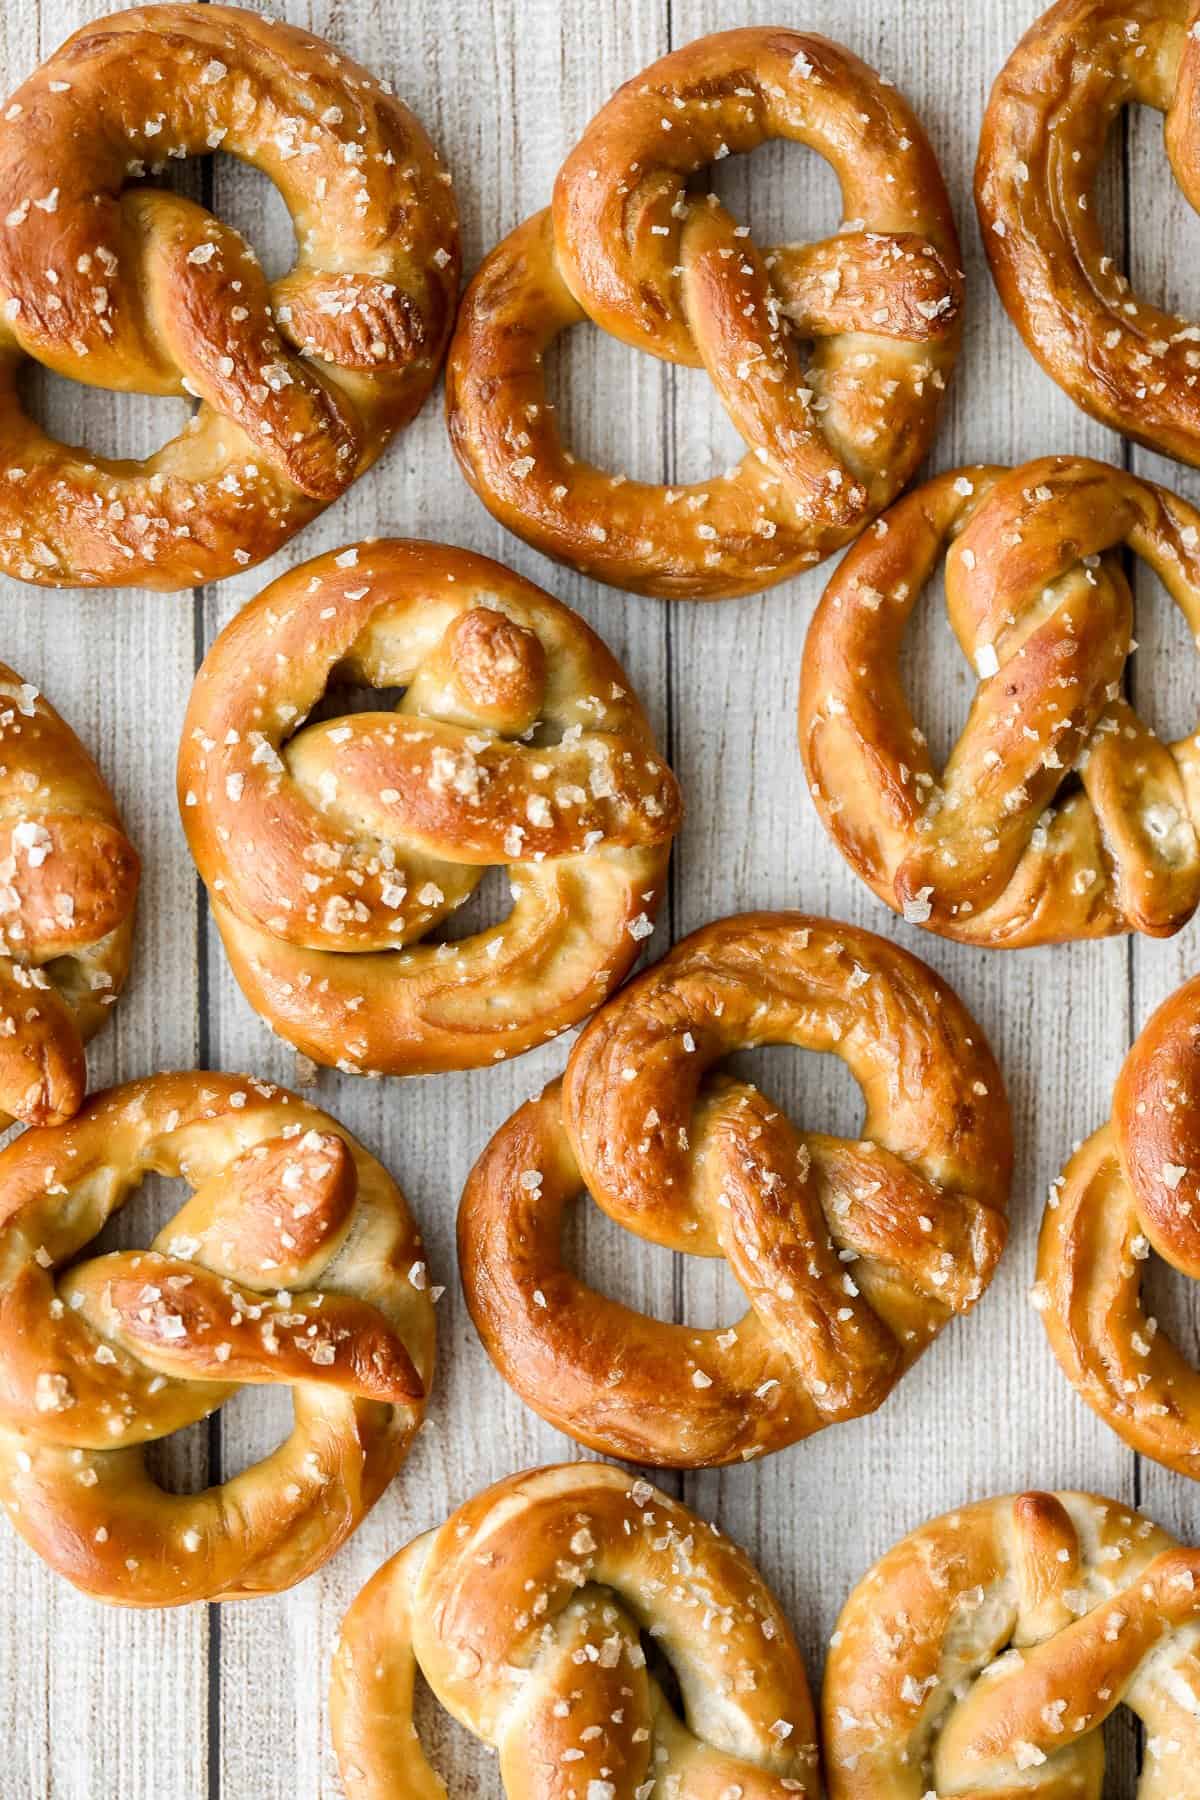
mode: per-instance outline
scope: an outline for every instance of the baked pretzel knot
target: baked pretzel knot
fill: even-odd
[[[652,926],[680,813],[679,792],[621,667],[577,615],[493,561],[443,546],[395,540],[369,543],[316,559],[277,580],[221,633],[200,671],[188,710],[178,764],[183,821],[237,977],[253,1007],[311,1058],[352,1073],[414,1074],[479,1066],[526,1050],[587,1016],[625,975]],[[472,895],[487,866],[507,865],[516,902],[506,921],[454,943],[417,943]],[[307,722],[332,681],[406,690],[397,707]]]
[[[93,759],[67,724],[31,684],[0,663],[0,1129],[17,1118],[29,1125],[60,1123],[78,1109],[86,1089],[85,1043],[100,1029],[124,984],[130,963],[140,862],[123,830],[115,802]]]
[[[923,130],[904,99],[848,51],[822,37],[758,27],[717,33],[670,54],[626,84],[596,116],[558,173],[552,208],[527,220],[486,258],[463,300],[446,374],[451,439],[465,474],[495,517],[535,547],[601,580],[642,593],[703,599],[754,592],[806,568],[854,536],[907,482],[930,443],[941,390],[957,353],[962,292],[958,245],[944,184]],[[669,362],[704,368],[748,450],[738,467],[703,483],[664,487],[609,474],[570,455],[561,443],[546,389],[544,355],[561,332],[586,319],[627,343]],[[760,251],[714,196],[691,192],[690,178],[714,161],[782,136],[821,153],[838,174],[847,223],[833,239]]]
[[[952,1314],[968,1311],[988,1284],[1005,1240],[1012,1137],[1002,1081],[982,1034],[952,992],[921,962],[864,931],[791,912],[739,916],[699,929],[616,997],[583,1031],[562,1080],[516,1112],[494,1137],[469,1178],[459,1217],[459,1261],[468,1304],[485,1346],[507,1381],[542,1416],[584,1444],[640,1462],[686,1467],[745,1460],[875,1409]],[[704,1330],[643,1317],[588,1287],[564,1266],[560,1241],[563,1212],[584,1187],[608,1215],[640,1237],[678,1251],[727,1259],[750,1308],[729,1328]],[[708,1073],[729,1052],[769,1042],[838,1054],[861,1084],[867,1112],[858,1142],[800,1132],[752,1084]]]
[[[1092,198],[1110,130],[1124,106],[1141,103],[1165,115],[1165,147],[1175,178],[1193,207],[1200,207],[1200,10],[1194,0],[1059,0],[1026,32],[994,84],[981,134],[974,188],[981,230],[998,291],[1019,333],[1047,372],[1083,410],[1123,434],[1188,463],[1200,465],[1200,326],[1138,298],[1105,248]]]
[[[1122,695],[1122,676],[1133,642],[1133,601],[1119,558],[1126,545],[1159,575],[1196,637],[1200,630],[1200,512],[1168,491],[1101,463],[1054,456],[1011,471],[976,467],[942,475],[900,502],[845,558],[816,611],[806,642],[799,708],[800,741],[812,797],[831,837],[858,874],[904,919],[960,941],[1004,949],[1132,931],[1164,937],[1182,928],[1200,901],[1200,733],[1162,744]],[[956,638],[980,680],[963,733],[940,772],[910,711],[899,668],[907,621],[944,550],[947,607]]]
[[[1153,1250],[1182,1274],[1200,1280],[1200,976],[1186,983],[1153,1014],[1126,1057],[1114,1093],[1111,1119],[1076,1151],[1051,1189],[1040,1238],[1037,1283],[1032,1293],[1059,1361],[1081,1397],[1135,1449],[1182,1474],[1200,1480],[1200,1377],[1143,1307],[1141,1289],[1144,1266]]]
[[[83,28],[12,96],[0,146],[0,571],[40,585],[183,587],[222,577],[275,551],[376,459],[391,433],[415,415],[434,382],[452,320],[459,273],[458,225],[450,182],[417,120],[382,84],[309,33],[230,6],[177,4],[131,9]],[[16,388],[23,356],[97,388],[194,397],[201,405],[185,431],[144,461],[96,456],[53,440],[23,411]],[[152,184],[171,161],[220,149],[262,169],[276,184],[295,223],[298,251],[292,271],[270,283],[242,236],[195,203]]]
[[[844,1607],[827,1662],[822,1704],[826,1773],[832,1800],[1101,1800],[1106,1776],[1102,1725],[1124,1703],[1146,1728],[1138,1800],[1196,1800],[1200,1793],[1197,1632],[1200,1621],[1200,1551],[1183,1548],[1166,1531],[1116,1502],[1080,1493],[1030,1493],[979,1502],[933,1521],[894,1546],[859,1583]]]
[[[442,1705],[496,1753],[507,1800],[628,1800],[651,1793],[708,1800],[782,1800],[818,1794],[814,1722],[804,1667],[786,1619],[746,1555],[680,1503],[609,1465],[579,1463],[513,1475],[462,1505],[442,1526],[417,1538],[382,1567],[352,1604],[334,1657],[331,1708],[334,1737],[347,1800],[445,1800],[446,1788],[425,1759],[413,1720],[413,1687],[418,1670]],[[673,1666],[682,1698],[682,1720],[648,1668],[643,1633]]]
[[[68,1125],[26,1132],[0,1154],[0,1497],[18,1531],[53,1568],[89,1594],[143,1608],[277,1592],[316,1570],[352,1532],[393,1477],[421,1420],[433,1352],[433,1322],[420,1241],[401,1194],[385,1170],[326,1115],[274,1087],[223,1074],[159,1075],[96,1095]],[[146,1472],[143,1446],[207,1417],[246,1383],[290,1385],[296,1422],[287,1442],[263,1461],[199,1494],[168,1494]],[[83,1256],[87,1246],[150,1171],[184,1179],[195,1190],[146,1250]]]

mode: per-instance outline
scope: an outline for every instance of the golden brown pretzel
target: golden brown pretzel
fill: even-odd
[[[1101,1725],[1123,1703],[1136,1714],[1147,1732],[1138,1800],[1197,1800],[1200,1795],[1200,1655],[1200,1551],[1183,1548],[1161,1528],[1118,1503],[1084,1493],[1031,1493],[977,1502],[929,1523],[896,1545],[861,1581],[843,1608],[827,1662],[822,1702],[825,1764],[832,1800],[1101,1800],[1106,1760]]]
[[[433,1317],[419,1237],[400,1191],[382,1166],[328,1116],[276,1087],[225,1074],[189,1073],[154,1076],[92,1097],[69,1124],[26,1132],[0,1154],[0,1498],[19,1532],[58,1573],[102,1599],[142,1607],[277,1592],[318,1568],[351,1533],[394,1475],[421,1420],[433,1356]],[[295,1429],[273,1455],[200,1494],[165,1493],[145,1470],[142,1446],[209,1415],[246,1383],[283,1383],[293,1387]],[[91,1240],[151,1170],[185,1179],[195,1191],[145,1250],[80,1258]]]
[[[487,257],[463,299],[447,370],[447,410],[452,441],[465,474],[497,519],[543,552],[614,585],[651,595],[716,598],[756,591],[809,566],[852,537],[900,491],[929,447],[941,390],[957,353],[962,290],[957,238],[942,179],[922,127],[896,90],[838,44],[778,26],[718,32],[666,56],[623,86],[589,125],[558,173],[552,208],[528,219]],[[546,393],[544,354],[560,333],[587,318],[625,342],[670,362],[705,368],[748,450],[737,468],[707,481],[667,488],[604,472],[564,450]],[[833,239],[760,252],[713,195],[691,194],[688,179],[714,161],[779,136],[806,144],[830,161],[840,180],[846,224]]]
[[[221,577],[271,554],[373,462],[392,433],[416,413],[433,385],[452,320],[459,274],[458,220],[449,180],[416,118],[375,78],[310,33],[233,6],[183,3],[131,9],[84,27],[35,72],[7,104],[0,155],[0,571],[52,587],[125,584],[173,590]],[[53,440],[23,411],[16,384],[24,356],[93,387],[193,396],[202,404],[186,430],[144,461],[99,457]],[[195,203],[139,179],[218,148],[260,168],[277,184],[297,228],[297,263],[270,284],[243,238]]]
[[[675,778],[656,754],[649,725],[621,667],[576,614],[495,562],[445,546],[387,539],[327,554],[280,577],[225,629],[206,657],[188,708],[179,758],[179,795],[185,826],[237,977],[251,1002],[276,1030],[317,1060],[353,1072],[412,1074],[479,1066],[524,1051],[587,1016],[624,977],[652,926],[681,809]],[[452,945],[416,943],[470,896],[489,864],[510,866],[516,900],[508,920]],[[397,708],[305,723],[333,678],[407,690]]]
[[[951,990],[920,961],[869,933],[795,912],[735,916],[699,929],[615,997],[583,1030],[562,1081],[522,1107],[497,1133],[470,1175],[459,1216],[459,1261],[468,1303],[485,1346],[507,1381],[545,1418],[590,1447],[642,1462],[687,1467],[747,1459],[876,1408],[951,1315],[969,1310],[988,1283],[1005,1240],[1012,1137],[1002,1080],[982,1034]],[[592,1290],[562,1264],[562,1213],[585,1186],[607,1214],[643,1238],[681,1252],[726,1257],[750,1305],[745,1317],[727,1330],[702,1330],[645,1317]],[[859,1142],[800,1132],[753,1085],[706,1072],[739,1047],[781,1041],[840,1055],[862,1086],[867,1112]]]
[[[334,1661],[331,1706],[334,1737],[347,1800],[445,1800],[446,1788],[426,1760],[413,1721],[413,1686],[418,1669],[442,1705],[496,1752],[507,1800],[629,1800],[651,1793],[691,1800],[778,1800],[818,1794],[814,1721],[804,1667],[786,1619],[748,1557],[678,1501],[606,1464],[579,1463],[513,1475],[466,1502],[440,1527],[417,1538],[378,1571],[347,1613]],[[678,1678],[684,1718],[680,1719],[646,1662],[644,1633],[670,1661]]]
[[[1058,1359],[1078,1392],[1133,1448],[1184,1475],[1200,1480],[1200,1376],[1141,1303],[1142,1268],[1153,1250],[1183,1274],[1200,1279],[1200,977],[1196,977],[1179,989],[1152,1015],[1126,1057],[1114,1091],[1112,1118],[1076,1151],[1053,1186],[1042,1227],[1034,1298]]]
[[[1200,45],[1194,27],[1200,16],[1197,0],[1059,0],[1026,32],[994,84],[982,131],[975,177],[976,200],[984,242],[998,290],[1026,345],[1077,405],[1109,426],[1163,453],[1200,464],[1200,352],[1196,325],[1138,298],[1106,250],[1091,197],[1109,130],[1123,106],[1144,103],[1166,116],[1165,143],[1174,176],[1193,205],[1200,206]]]
[[[1135,930],[1162,937],[1189,920],[1200,898],[1200,732],[1164,745],[1134,712],[1119,685],[1132,640],[1133,603],[1119,554],[1126,545],[1159,574],[1195,636],[1200,632],[1200,512],[1170,492],[1107,465],[1073,457],[1050,457],[1011,471],[974,467],[941,475],[898,503],[845,557],[815,613],[806,644],[799,707],[800,739],[810,790],[826,828],[855,871],[906,920],[968,943],[1007,948]],[[904,626],[944,551],[947,608],[959,645],[981,680],[966,727],[940,773],[909,710],[899,668]]]
[[[74,732],[34,687],[0,663],[0,1127],[17,1118],[30,1125],[57,1124],[78,1110],[86,1088],[85,1043],[100,1029],[125,982],[129,969],[140,862],[123,830],[115,802],[97,766]]]

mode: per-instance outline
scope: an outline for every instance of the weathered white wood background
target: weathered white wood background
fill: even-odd
[[[786,1602],[818,1682],[824,1642],[851,1583],[893,1540],[937,1510],[1021,1485],[1081,1485],[1142,1505],[1173,1529],[1195,1533],[1198,1494],[1187,1482],[1137,1459],[1073,1396],[1026,1300],[1044,1191],[1072,1145],[1107,1115],[1112,1080],[1137,1022],[1196,966],[1195,926],[1169,944],[1133,940],[1000,955],[952,947],[897,921],[858,886],[824,838],[804,791],[793,723],[803,635],[827,569],[753,599],[701,607],[631,598],[560,571],[495,526],[456,472],[436,401],[373,472],[271,565],[192,596],[42,593],[7,581],[0,586],[0,655],[47,692],[100,756],[146,864],[134,980],[91,1058],[93,1085],[174,1066],[210,1065],[291,1081],[295,1059],[250,1012],[229,975],[184,846],[172,796],[176,733],[197,662],[221,625],[280,569],[333,545],[378,532],[429,536],[497,555],[583,611],[625,661],[682,782],[689,810],[652,955],[701,921],[748,906],[800,906],[866,924],[908,945],[946,974],[985,1026],[1008,1078],[1019,1149],[1011,1249],[976,1315],[952,1327],[879,1414],[751,1466],[664,1481],[748,1547]],[[324,1704],[330,1655],[343,1609],[381,1559],[477,1488],[517,1468],[578,1453],[510,1394],[476,1343],[456,1282],[452,1228],[463,1179],[490,1132],[565,1060],[562,1044],[496,1069],[409,1083],[364,1083],[323,1072],[316,1096],[394,1169],[423,1224],[442,1299],[437,1392],[413,1457],[360,1533],[320,1576],[280,1599],[146,1615],[103,1608],[55,1580],[5,1525],[0,1531],[0,1794],[7,1800],[327,1800],[338,1792]],[[968,338],[934,453],[934,467],[1071,450],[1108,456],[1200,496],[1200,476],[1148,456],[1086,420],[1037,369],[1004,316],[984,269],[969,192],[976,138],[989,84],[1039,1],[804,0],[276,0],[274,10],[330,38],[396,85],[436,139],[456,177],[469,271],[504,232],[547,201],[559,159],[614,87],[668,49],[721,26],[783,20],[838,36],[904,89],[930,130],[954,199],[969,272]],[[733,439],[704,379],[607,342],[585,326],[563,348],[558,389],[569,436],[605,463],[653,479],[692,479],[727,461]],[[1148,294],[1184,308],[1196,298],[1200,227],[1169,179],[1156,117],[1130,116],[1112,149],[1103,199],[1113,251]],[[578,1256],[595,1281],[663,1316],[709,1322],[735,1305],[722,1270],[627,1240],[587,1205],[578,1223]],[[840,217],[833,175],[807,151],[778,145],[722,164],[717,181],[761,244],[831,231]],[[1157,584],[1143,578],[1131,691],[1153,725],[1176,736],[1196,712],[1196,655]],[[138,453],[177,427],[178,406],[39,382],[41,412],[64,437]],[[284,1428],[277,1397],[252,1389],[161,1458],[167,1479],[201,1484],[246,1463]],[[777,1049],[744,1059],[795,1118],[815,1128],[854,1131],[854,1085],[837,1062]],[[910,666],[920,712],[943,749],[964,717],[973,681],[933,596],[913,637]],[[288,224],[270,187],[225,158],[184,177],[277,268],[288,262]],[[5,92],[79,25],[108,11],[106,0],[10,0],[0,17]],[[463,1733],[426,1707],[428,1738],[456,1796],[498,1792],[495,1770]],[[1200,1312],[1180,1281],[1157,1278],[1156,1308],[1194,1348]],[[143,1241],[162,1195],[145,1195],[122,1224],[127,1241]],[[1132,1733],[1116,1744],[1112,1792],[1131,1793]]]

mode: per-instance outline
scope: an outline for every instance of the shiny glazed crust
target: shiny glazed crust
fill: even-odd
[[[652,927],[681,810],[676,780],[657,754],[649,725],[621,667],[577,615],[493,561],[441,545],[385,539],[325,555],[282,576],[234,619],[213,645],[198,676],[185,721],[177,776],[183,821],[235,971],[250,1001],[275,1029],[314,1059],[352,1073],[418,1074],[486,1065],[531,1048],[586,1017],[625,976]],[[469,898],[489,864],[508,867],[516,902],[506,921],[447,945],[419,942]],[[332,681],[406,690],[398,707],[306,723]]]
[[[233,6],[178,4],[124,10],[75,33],[9,100],[0,152],[0,572],[41,585],[182,588],[226,576],[271,554],[371,465],[393,432],[416,414],[435,380],[452,322],[459,275],[458,216],[448,178],[416,118],[375,78],[310,33]],[[25,357],[93,387],[195,397],[202,404],[183,432],[145,460],[100,457],[51,439],[23,410],[16,382]],[[271,284],[242,237],[195,203],[158,187],[129,185],[178,159],[220,149],[256,166],[274,180],[296,225],[297,263]]]
[[[402,1196],[385,1169],[328,1116],[278,1088],[234,1076],[201,1072],[155,1076],[95,1095],[66,1125],[27,1131],[0,1154],[0,1499],[17,1529],[57,1572],[91,1595],[127,1606],[154,1607],[278,1592],[317,1569],[352,1532],[397,1471],[423,1415],[433,1356],[433,1317],[419,1238]],[[293,1388],[295,1427],[279,1450],[241,1473],[198,1494],[166,1493],[144,1466],[144,1445],[208,1416],[242,1384],[281,1383]],[[84,1256],[89,1243],[150,1171],[184,1179],[194,1191],[147,1250]]]
[[[978,1502],[933,1521],[900,1542],[863,1578],[845,1605],[830,1647],[822,1701],[824,1752],[831,1800],[950,1800],[1100,1800],[1104,1784],[1103,1722],[1123,1703],[1135,1711],[1146,1731],[1138,1800],[1195,1800],[1200,1793],[1200,1730],[1196,1709],[1200,1555],[1123,1505],[1083,1493],[1031,1493]]]
[[[459,1215],[459,1265],[470,1310],[485,1346],[507,1381],[544,1417],[586,1445],[636,1461],[683,1468],[748,1459],[875,1409],[952,1315],[969,1310],[988,1284],[1005,1241],[1012,1135],[1002,1080],[982,1034],[950,989],[916,958],[857,928],[793,913],[736,916],[699,929],[618,994],[583,1030],[563,1077],[501,1127],[469,1176]],[[562,1213],[585,1187],[608,1215],[639,1236],[679,1251],[727,1258],[750,1308],[729,1328],[703,1330],[648,1318],[594,1291],[563,1264]],[[800,1131],[751,1084],[708,1072],[739,1048],[781,1041],[842,1056],[863,1089],[867,1116],[858,1142]]]
[[[592,121],[558,173],[552,208],[527,220],[486,258],[463,299],[447,369],[447,415],[452,442],[466,476],[497,519],[543,552],[612,585],[651,595],[711,599],[754,592],[812,565],[850,539],[900,491],[929,447],[941,391],[957,354],[962,291],[958,244],[943,181],[922,128],[901,95],[849,52],[825,39],[776,26],[719,32],[671,53],[624,85]],[[576,459],[563,447],[546,390],[544,356],[558,334],[585,319],[653,356],[705,369],[748,448],[738,467],[707,482],[668,487],[627,479]],[[833,239],[760,251],[713,196],[691,195],[687,180],[712,162],[780,136],[811,146],[831,163],[841,183],[846,225]]]
[[[804,1669],[787,1620],[747,1557],[685,1506],[609,1465],[580,1463],[513,1475],[464,1504],[441,1527],[414,1540],[375,1575],[348,1612],[334,1660],[330,1714],[347,1800],[445,1800],[445,1787],[426,1760],[413,1721],[413,1684],[418,1670],[445,1709],[496,1751],[507,1800],[645,1793],[647,1784],[697,1800],[814,1800],[819,1790],[813,1714]],[[641,1634],[648,1634],[674,1667],[682,1698],[682,1720],[648,1668]]]
[[[855,870],[894,911],[940,935],[987,947],[1012,948],[1133,931],[1166,937],[1186,924],[1200,899],[1200,732],[1163,744],[1142,721],[1121,690],[1125,662],[1133,647],[1133,599],[1120,557],[1125,546],[1157,572],[1196,637],[1200,632],[1200,512],[1164,488],[1089,459],[1055,455],[1010,471],[976,466],[941,475],[898,503],[846,556],[826,590],[806,640],[799,703],[800,742],[812,797],[831,837]],[[956,637],[980,683],[963,733],[940,772],[912,715],[900,676],[904,628],[944,553],[947,609]]]
[[[115,802],[93,759],[67,724],[31,683],[0,663],[0,1126],[18,1119],[29,1125],[58,1124],[77,1110],[86,1090],[85,1044],[99,1030],[124,986],[130,964],[140,859],[123,831]]]

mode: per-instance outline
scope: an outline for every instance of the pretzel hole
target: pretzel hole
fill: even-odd
[[[297,260],[299,247],[291,215],[279,188],[265,171],[225,153],[219,152],[198,162],[209,179],[207,206],[222,223],[238,230],[254,250],[268,281],[273,283],[291,270]]]
[[[149,458],[184,430],[196,409],[194,401],[180,397],[117,392],[100,388],[90,388],[29,360],[18,367],[18,390],[24,410],[50,437],[63,444],[86,446],[88,455],[113,460]]]
[[[477,1796],[477,1800],[505,1800],[494,1752],[440,1705],[418,1664],[415,1669],[413,1693],[413,1719],[422,1750],[433,1769],[445,1784],[447,1793]]]
[[[841,187],[833,166],[810,146],[779,137],[766,142],[748,154],[733,154],[711,165],[707,184],[741,225],[749,227],[751,239],[764,250],[774,244],[818,242],[837,233],[845,218]]]
[[[570,1209],[564,1222],[562,1251],[565,1266],[595,1291],[647,1317],[666,1323],[685,1321],[701,1330],[724,1326],[737,1320],[746,1312],[747,1301],[724,1259],[711,1260],[678,1253],[648,1240],[635,1240],[586,1194]]]
[[[672,479],[667,463],[670,428],[670,367],[655,357],[639,353],[586,320],[561,334],[547,349],[544,368],[548,398],[556,410],[561,440],[575,458],[617,475],[653,484]],[[734,434],[738,447],[731,460],[737,460],[744,448]],[[708,388],[702,371],[685,371],[696,376]]]
[[[916,724],[926,736],[935,769],[942,770],[963,728],[978,685],[978,677],[963,655],[950,624],[946,608],[942,562],[911,612],[901,645],[900,666],[902,683]]]
[[[1129,276],[1137,293],[1157,306],[1191,320],[1200,317],[1200,295],[1188,255],[1179,253],[1182,245],[1196,243],[1197,216],[1166,160],[1163,117],[1153,106],[1131,103],[1126,109],[1124,127],[1124,163],[1128,171],[1131,212],[1141,220],[1144,206],[1152,207],[1153,225],[1131,233]],[[1154,459],[1154,466],[1139,461],[1149,453],[1135,449],[1137,472],[1149,471],[1155,479],[1179,486],[1180,465],[1167,459]]]
[[[1200,647],[1184,616],[1152,569],[1136,558],[1131,573],[1135,604],[1134,635],[1138,647],[1126,665],[1126,688],[1136,712],[1163,743],[1174,742],[1194,732],[1197,726],[1197,664]],[[1152,460],[1151,476],[1187,490],[1187,483],[1179,480],[1179,467],[1139,451],[1138,458],[1149,464]]]
[[[1176,1270],[1162,1258],[1152,1254],[1141,1266],[1141,1301],[1144,1314],[1157,1322],[1158,1332],[1171,1338],[1182,1356],[1194,1366],[1200,1367],[1200,1284]]]

